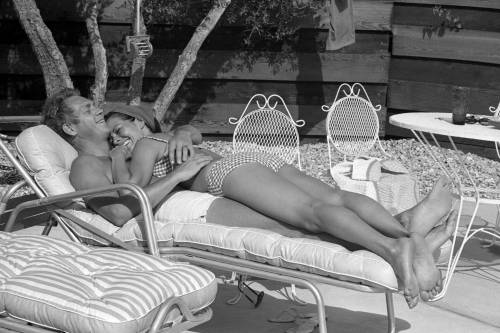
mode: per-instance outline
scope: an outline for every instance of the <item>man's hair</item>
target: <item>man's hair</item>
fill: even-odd
[[[42,123],[46,125],[52,129],[58,134],[66,140],[71,142],[71,136],[67,134],[63,131],[63,126],[73,114],[73,110],[72,110],[63,102],[68,98],[74,96],[80,96],[80,92],[76,89],[66,88],[47,98],[42,108]]]

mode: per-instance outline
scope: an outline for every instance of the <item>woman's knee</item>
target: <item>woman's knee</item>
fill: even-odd
[[[302,206],[297,207],[297,211],[296,215],[300,218],[301,227],[309,232],[314,233],[319,233],[324,231],[325,229],[324,225],[325,221],[325,211],[328,204],[321,200],[311,198],[311,200],[307,202],[304,202]]]

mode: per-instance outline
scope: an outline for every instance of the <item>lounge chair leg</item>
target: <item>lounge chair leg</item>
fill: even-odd
[[[325,304],[324,303],[323,298],[316,285],[309,281],[304,280],[300,281],[296,281],[295,284],[302,285],[311,291],[316,301],[318,312],[318,333],[327,333],[326,318]]]
[[[388,325],[388,332],[391,333],[395,333],[396,331],[396,327],[395,316],[393,298],[393,293],[391,292],[385,292],[386,300],[387,313]]]

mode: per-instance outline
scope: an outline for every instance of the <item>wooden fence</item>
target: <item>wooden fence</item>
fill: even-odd
[[[307,125],[300,130],[303,138],[323,138],[325,113],[321,111],[321,106],[332,102],[338,87],[342,82],[360,82],[364,84],[373,103],[382,105],[381,122],[382,126],[381,135],[410,136],[407,132],[386,125],[387,116],[400,112],[415,111],[451,111],[451,91],[455,84],[471,88],[471,113],[487,114],[489,106],[498,104],[500,100],[500,0],[439,0],[441,4],[460,20],[464,28],[457,31],[444,30],[444,34],[423,35],[426,29],[440,23],[440,18],[433,14],[435,0],[353,0],[356,23],[356,43],[339,51],[325,51],[326,30],[322,24],[325,13],[305,13],[300,22],[301,28],[290,42],[284,43],[272,43],[261,41],[250,49],[243,43],[244,27],[223,22],[213,32],[205,43],[171,107],[182,109],[179,122],[190,122],[201,129],[204,134],[225,135],[232,133],[233,128],[226,119],[240,114],[253,93],[271,94],[276,93],[283,97],[295,118],[304,119]],[[45,95],[41,72],[28,41],[13,12],[2,2],[0,6],[0,116],[37,115]],[[83,92],[87,92],[93,81],[93,64],[85,26],[74,10],[74,1],[56,2],[48,0],[37,0],[39,7],[65,57],[75,84]],[[142,99],[147,102],[154,101],[195,27],[185,24],[158,24],[148,28],[155,49],[153,55],[148,59]],[[108,100],[122,100],[128,84],[130,60],[125,50],[124,37],[131,34],[130,19],[130,8],[124,7],[117,0],[104,11],[100,24],[101,33],[107,50],[110,70]],[[485,143],[475,142],[474,150],[480,149],[488,156],[493,156],[493,152]]]

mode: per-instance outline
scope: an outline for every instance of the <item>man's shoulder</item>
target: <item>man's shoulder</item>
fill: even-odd
[[[97,157],[90,155],[79,155],[73,162],[71,167],[70,174],[70,179],[74,187],[78,189],[82,189],[95,184],[91,184],[95,181],[101,182],[105,179],[109,181],[107,176],[108,172],[107,164]]]
[[[100,159],[96,156],[90,155],[85,155],[78,155],[76,159],[72,162],[71,170],[75,169],[84,168],[84,169],[89,168],[96,168],[103,167],[104,165]]]

